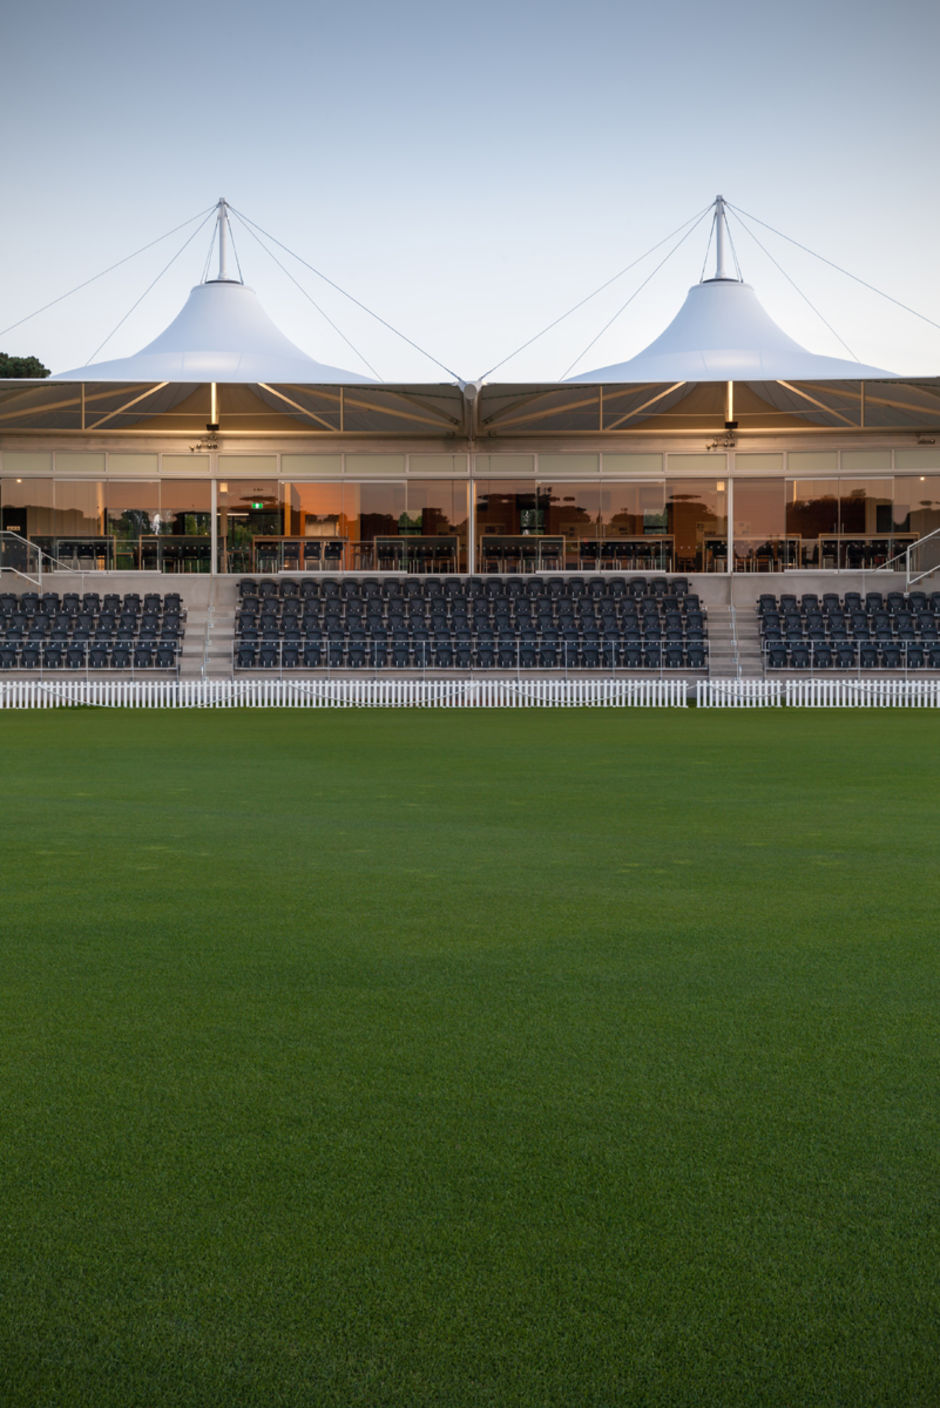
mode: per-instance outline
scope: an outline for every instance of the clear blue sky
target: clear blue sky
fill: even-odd
[[[222,5],[52,2],[7,15],[0,36],[5,125],[0,242],[0,329],[224,197],[466,379],[480,375],[544,325],[709,203],[718,194],[940,323],[939,184],[940,112],[933,69],[940,46],[940,7],[931,0],[901,0],[892,8],[798,0],[786,7],[616,4],[587,0],[575,5],[397,3]],[[940,331],[902,313],[756,226],[762,242],[862,361],[903,372],[940,375]],[[0,338],[0,351],[37,355],[55,370],[84,364],[184,241],[185,230],[83,292]],[[576,367],[580,372],[634,355],[662,329],[702,271],[708,227],[699,228]],[[235,227],[244,275],[288,336],[320,361],[364,371],[357,358],[254,241]],[[496,374],[507,381],[559,377],[649,273],[668,246]],[[445,375],[289,260],[310,294],[387,379],[436,380]],[[159,333],[200,278],[209,244],[207,226],[104,348],[101,357],[127,356]],[[815,351],[847,354],[747,234],[732,226],[744,275],[785,330]]]

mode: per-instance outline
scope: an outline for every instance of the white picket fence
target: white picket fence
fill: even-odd
[[[745,708],[786,706],[845,708],[868,707],[940,707],[940,679],[905,679],[831,680],[806,678],[783,681],[756,679],[715,679],[698,681],[696,688],[696,705],[706,708]]]
[[[186,708],[382,708],[686,707],[689,685],[679,679],[546,679],[486,678],[438,680],[400,678],[396,679],[264,680],[234,681],[116,680],[112,681],[23,679],[0,681],[0,709],[87,707],[151,709]],[[825,707],[832,708],[911,707],[940,708],[940,679],[820,680],[713,679],[696,681],[695,700],[701,708]]]
[[[786,703],[791,706],[802,707],[866,708],[901,707],[940,708],[940,679],[908,679],[840,680],[800,679],[786,681]]]
[[[707,679],[696,681],[696,702],[698,707],[709,708],[752,708],[778,706],[782,703],[783,691],[781,682],[772,680],[731,678],[727,679]]]
[[[686,707],[687,682],[674,679],[535,679],[477,678],[452,680],[374,679],[207,681],[152,681],[20,680],[0,681],[0,708],[15,709],[71,707],[156,708],[389,708],[408,707],[431,708],[618,707]]]

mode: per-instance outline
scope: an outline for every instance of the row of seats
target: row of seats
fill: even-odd
[[[685,598],[691,593],[686,577],[636,577],[565,574],[554,577],[529,576],[411,577],[352,576],[292,579],[242,578],[238,587],[240,599],[322,599],[369,600],[422,599],[430,601],[442,597],[451,600],[497,599],[525,597],[530,600],[567,598],[575,600],[588,596],[596,600],[631,597],[635,600]]]
[[[182,651],[186,615],[179,593],[82,593],[0,593],[0,670],[147,670],[176,670]]]
[[[683,642],[605,639],[595,636],[552,639],[544,635],[495,635],[488,638],[469,635],[430,635],[425,639],[397,633],[386,639],[362,634],[282,640],[242,640],[236,643],[233,662],[236,670],[349,669],[552,669],[703,670],[707,668],[706,642]]]
[[[940,644],[932,645],[902,642],[812,641],[778,641],[767,642],[765,653],[767,668],[774,670],[834,669],[839,670],[872,670],[921,669],[940,670]]]
[[[497,625],[533,626],[537,624],[544,629],[568,625],[626,627],[640,631],[670,627],[704,631],[705,614],[695,602],[596,602],[591,599],[530,602],[523,599],[490,601],[483,599],[469,602],[440,600],[403,602],[285,601],[248,599],[241,602],[235,615],[238,628],[270,625],[284,629],[290,624],[387,626],[424,624],[445,627]]]
[[[763,639],[818,640],[896,640],[929,643],[940,638],[940,620],[931,616],[916,616],[905,612],[893,618],[886,613],[876,614],[872,619],[864,615],[808,616],[767,615],[761,618]]]
[[[821,598],[815,593],[805,593],[799,598],[793,594],[783,594],[778,597],[771,594],[762,594],[758,601],[758,616],[779,613],[807,615],[819,613],[833,615],[844,614],[872,616],[876,613],[887,612],[890,616],[908,612],[918,615],[930,614],[940,618],[940,590],[928,594],[922,591],[884,593],[873,591],[863,594],[854,591],[845,593],[844,597],[836,593],[824,593]]]
[[[794,595],[775,597],[765,593],[758,601],[758,615],[763,653],[768,669],[940,669],[940,592],[929,598],[923,593],[868,593],[865,598],[851,591],[843,598],[832,592],[821,599],[814,594],[805,594],[799,601]]]
[[[55,641],[41,642],[27,641],[0,641],[0,670],[116,670],[146,670],[175,671],[178,667],[180,647],[174,642],[100,642],[68,643]]]
[[[459,668],[705,669],[707,657],[705,612],[686,580],[577,577],[564,580],[535,578],[401,579],[367,578],[317,581],[242,581],[235,623],[233,660],[237,669],[306,668]]]
[[[57,592],[25,592],[21,594],[6,592],[0,594],[0,619],[22,613],[31,618],[37,615],[98,615],[102,612],[119,615],[126,614],[171,614],[185,618],[185,612],[180,594],[175,592],[163,594],[130,592],[125,594],[89,592],[82,593],[68,592],[61,595]]]
[[[0,619],[0,640],[18,640],[26,638],[37,640],[70,640],[77,643],[93,640],[115,641],[160,640],[181,641],[185,629],[180,618],[170,617],[162,619],[154,617],[129,618],[125,616],[117,617],[103,613],[96,618],[83,615],[75,617],[64,616],[50,617],[38,616],[32,619],[19,616]]]

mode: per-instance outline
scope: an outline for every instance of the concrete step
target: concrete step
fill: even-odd
[[[189,679],[201,677],[206,643],[206,629],[208,614],[208,606],[201,603],[188,608],[186,626],[180,663],[180,677]]]
[[[734,629],[729,606],[719,602],[710,605],[708,617],[708,632],[709,652],[708,656],[709,674],[714,677],[728,678],[737,676],[739,661]]]
[[[763,673],[763,667],[759,627],[756,618],[746,610],[737,612],[738,658],[741,672],[745,677],[752,678],[759,676]]]

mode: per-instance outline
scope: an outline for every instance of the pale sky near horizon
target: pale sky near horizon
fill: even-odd
[[[869,9],[847,0],[769,10],[735,0],[711,10],[688,2],[649,8],[587,0],[576,6],[484,2],[472,9],[403,0],[394,7],[367,1],[348,8],[275,0],[261,8],[243,3],[151,6],[93,0],[81,7],[55,1],[9,14],[0,25],[0,62],[6,121],[0,229],[0,330],[213,204],[220,195],[463,378],[475,378],[711,202],[716,194],[940,324],[938,139],[940,119],[933,69],[940,44],[940,6],[920,0]],[[731,227],[743,275],[784,330],[815,352],[849,356],[797,288],[864,363],[913,374],[940,375],[940,330],[891,305],[758,225],[750,225],[767,252],[734,220]],[[207,224],[114,334],[115,328],[196,227],[194,223],[62,303],[0,336],[0,351],[37,356],[55,371],[84,364],[106,338],[99,360],[132,354],[163,330],[202,275],[212,231]],[[703,270],[708,222],[698,228],[587,352],[586,347],[657,265],[675,239],[493,375],[499,381],[558,379],[582,352],[572,374],[629,358],[660,333]],[[235,223],[235,244],[245,277],[287,336],[320,361],[366,372],[356,355],[249,234]],[[444,373],[279,250],[278,257],[385,380],[441,381]]]

